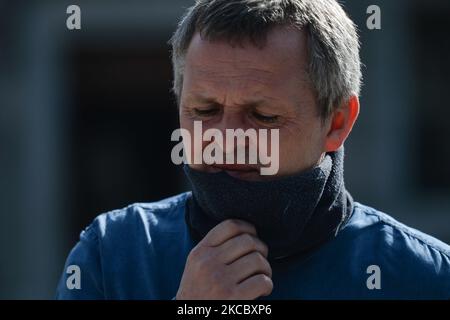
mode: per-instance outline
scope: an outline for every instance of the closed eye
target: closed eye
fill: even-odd
[[[254,111],[253,110],[252,115],[253,117],[258,120],[262,122],[268,123],[272,123],[276,122],[279,118],[279,116],[265,115],[262,114],[258,112]]]
[[[203,108],[205,109],[198,108],[194,108],[193,110],[195,114],[195,115],[203,117],[211,116],[215,115],[219,112],[219,108],[218,108],[212,107],[214,108]]]

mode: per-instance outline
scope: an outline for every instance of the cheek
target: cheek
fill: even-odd
[[[290,171],[298,166],[302,166],[304,161],[305,155],[309,152],[307,142],[303,135],[293,135],[289,133],[280,133],[280,167]]]
[[[199,131],[200,134],[196,136],[195,134],[196,132],[195,127],[194,120],[187,116],[180,113],[180,128],[185,129],[189,132],[190,144],[190,150],[186,150],[186,152],[189,152],[191,157],[191,163],[189,163],[190,167],[200,170],[205,170],[207,166],[202,163],[194,163],[194,160],[197,156],[197,159],[202,159],[203,152],[204,148],[211,142],[205,141],[202,140],[204,132],[209,128],[202,121],[201,129],[203,129]],[[195,147],[198,143],[198,148]],[[186,148],[186,144],[183,146]]]
[[[190,119],[188,117],[182,109],[180,109],[179,114],[180,124],[180,128],[183,128],[189,130],[190,132],[192,128],[193,130],[193,121]]]
[[[320,157],[324,148],[325,134],[320,125],[314,124],[315,125],[302,126],[297,124],[280,130],[280,170],[285,174],[290,174],[302,171],[314,165]]]
[[[189,138],[187,137],[183,137],[182,140],[184,143],[184,148],[185,148],[184,152],[186,152],[191,155],[190,156],[191,162],[193,162],[192,160],[194,156],[194,135],[193,137],[194,131],[194,123],[187,116],[182,113],[184,112],[180,112],[179,116],[180,128],[188,131],[190,135],[190,150],[188,150],[185,139]],[[191,163],[190,164],[192,167]]]

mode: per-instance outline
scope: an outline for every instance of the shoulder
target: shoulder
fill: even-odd
[[[392,286],[392,290],[399,288],[411,290],[412,296],[421,296],[450,297],[450,246],[435,238],[420,231],[410,227],[396,220],[387,214],[356,202],[353,215],[343,231],[343,237],[348,238],[346,242],[352,251],[351,257],[359,262],[364,261],[364,265],[376,265],[380,267],[385,283]]]
[[[183,193],[157,202],[147,203],[136,203],[123,208],[99,215],[86,229],[81,232],[79,241],[71,251],[66,261],[64,271],[68,266],[75,265],[82,271],[81,284],[81,290],[67,290],[68,273],[63,272],[58,286],[57,299],[113,299],[132,298],[141,299],[151,297],[167,297],[171,296],[175,282],[165,287],[158,287],[155,279],[167,277],[165,272],[170,272],[174,275],[180,272],[177,268],[184,257],[186,244],[189,240],[184,219],[185,203],[191,193]],[[161,261],[171,261],[172,263],[161,268]]]
[[[87,237],[96,237],[101,240],[107,240],[113,237],[121,237],[127,235],[142,235],[142,232],[136,233],[136,231],[142,231],[148,235],[152,231],[159,230],[163,232],[177,231],[179,228],[184,226],[184,212],[186,202],[190,195],[190,192],[186,192],[156,202],[142,203],[134,203],[124,208],[111,211],[97,216],[91,224],[81,233],[80,238]]]
[[[450,246],[435,238],[416,229],[410,227],[396,220],[392,217],[385,213],[365,205],[356,202],[353,217],[351,218],[347,227],[357,230],[363,234],[383,239],[388,242],[390,246],[394,248],[398,246],[401,248],[402,244],[406,246],[405,249],[414,249],[415,253],[420,254],[424,254],[428,251],[450,258]]]

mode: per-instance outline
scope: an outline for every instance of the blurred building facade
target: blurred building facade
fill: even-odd
[[[193,0],[99,1],[7,1],[0,4],[0,299],[52,298],[68,252],[76,242],[80,231],[98,214],[136,202],[154,201],[187,189],[180,168],[173,165],[170,159],[170,134],[177,126],[177,112],[175,102],[170,92],[171,70],[168,41],[184,9],[192,4]],[[346,0],[343,5],[360,28],[364,79],[360,118],[346,146],[346,184],[356,200],[387,212],[396,219],[450,243],[450,138],[450,106],[446,96],[450,81],[450,2],[444,0],[424,1],[399,0],[390,1]],[[70,31],[66,28],[66,9],[71,3],[81,6],[82,30]],[[374,4],[381,8],[382,30],[366,29],[367,7]]]

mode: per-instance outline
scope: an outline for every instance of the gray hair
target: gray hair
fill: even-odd
[[[309,57],[308,73],[309,79],[315,89],[321,115],[325,118],[332,113],[334,109],[353,95],[359,95],[362,79],[358,36],[355,25],[350,19],[336,0],[196,0],[195,4],[189,8],[181,20],[176,31],[170,41],[172,48],[172,60],[174,72],[173,90],[179,104],[182,90],[185,58],[189,45],[195,33],[199,32],[203,39],[212,40],[224,39],[232,44],[239,44],[246,40],[250,40],[256,46],[263,47],[269,31],[276,26],[293,26],[307,33]]]

